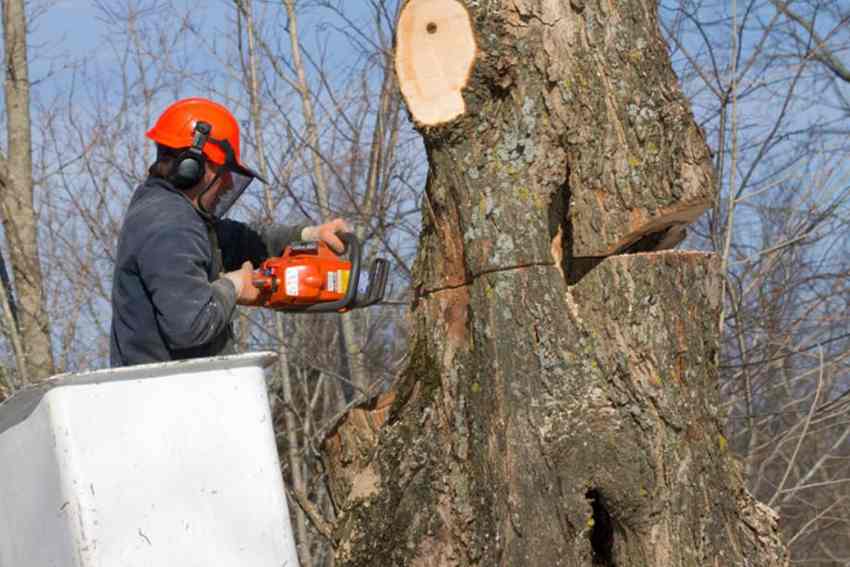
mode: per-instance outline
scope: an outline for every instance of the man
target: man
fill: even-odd
[[[254,267],[268,257],[278,255],[292,240],[322,240],[339,252],[344,246],[335,234],[349,229],[341,218],[319,226],[252,226],[222,218],[254,178],[266,181],[240,161],[239,125],[227,108],[206,99],[192,98],[178,101],[165,110],[147,136],[157,144],[157,157],[145,182],[136,189],[125,216],[119,240],[112,290],[111,365],[123,366],[234,353],[232,324],[237,304],[252,305],[260,295],[251,282]]]

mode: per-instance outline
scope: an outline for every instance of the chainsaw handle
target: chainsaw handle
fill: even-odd
[[[301,311],[309,313],[332,312],[337,312],[352,306],[357,294],[361,269],[361,247],[358,238],[352,233],[340,233],[338,235],[346,247],[342,254],[347,254],[351,263],[351,267],[348,285],[345,296],[341,299],[337,301],[316,304],[307,306]]]

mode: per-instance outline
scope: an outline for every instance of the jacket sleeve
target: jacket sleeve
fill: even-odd
[[[222,253],[225,272],[240,269],[243,262],[250,261],[255,268],[267,258],[280,255],[284,248],[292,242],[300,239],[301,232],[306,224],[291,226],[275,224],[246,224],[228,219],[221,219],[216,224],[216,229]]]
[[[154,306],[156,319],[164,339],[171,349],[184,349],[206,344],[219,335],[231,321],[236,305],[236,289],[230,280],[222,278],[210,283],[207,274],[207,269],[212,260],[209,240],[204,228],[200,223],[169,227],[160,231],[146,242],[139,252],[139,270],[147,292]]]

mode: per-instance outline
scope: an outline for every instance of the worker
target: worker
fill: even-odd
[[[233,116],[224,106],[203,98],[181,99],[167,108],[146,135],[156,143],[156,158],[145,181],[135,190],[126,213],[119,239],[113,279],[110,359],[113,367],[235,353],[232,325],[237,305],[252,305],[260,294],[252,282],[253,271],[266,257],[279,255],[292,240],[323,241],[340,253],[344,246],[336,234],[350,230],[343,218],[315,226],[250,225],[223,218],[253,179],[265,180],[241,161],[239,125]]]

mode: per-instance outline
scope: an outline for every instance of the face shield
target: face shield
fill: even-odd
[[[236,202],[255,178],[262,182],[267,183],[257,172],[237,162],[233,151],[227,140],[216,140],[210,137],[207,143],[212,143],[220,147],[224,152],[226,156],[225,164],[218,167],[218,173],[205,192],[215,188],[217,183],[221,185],[212,205],[211,210],[205,211],[215,217],[221,219],[228,213]]]
[[[224,218],[254,179],[255,177],[223,169],[223,167],[211,185],[211,189],[220,179],[222,184],[216,199],[212,210],[207,212],[218,218]]]

